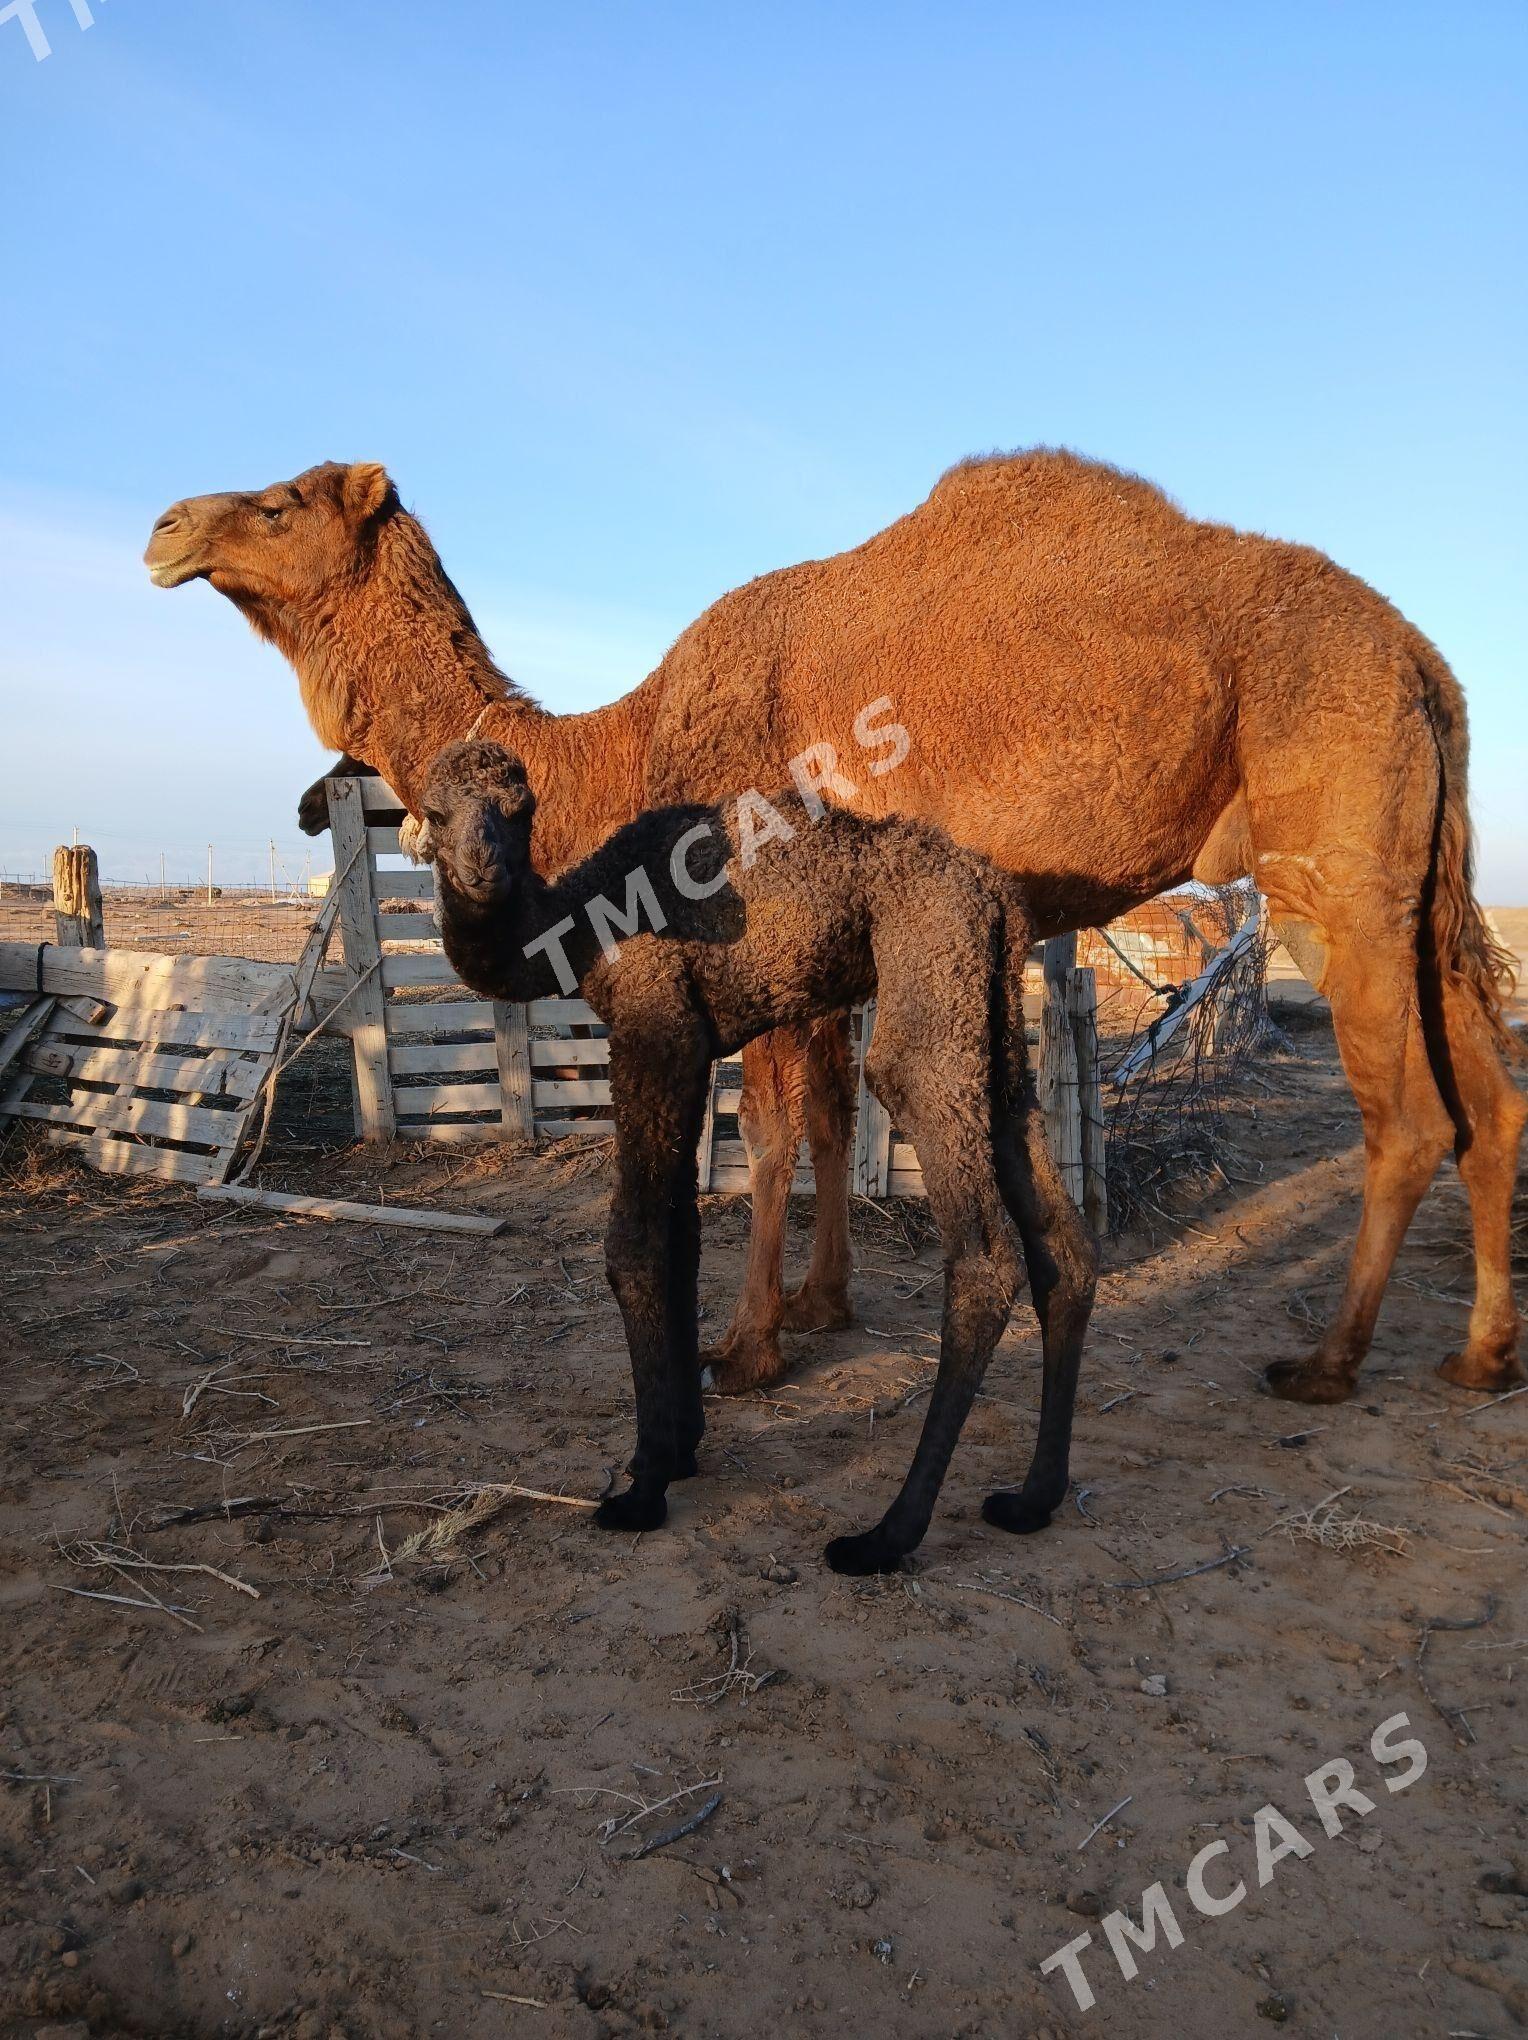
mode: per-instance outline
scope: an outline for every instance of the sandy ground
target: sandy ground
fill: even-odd
[[[1357,1401],[1306,1412],[1256,1393],[1262,1363],[1300,1349],[1334,1297],[1356,1210],[1359,1129],[1324,1026],[1307,1026],[1233,1098],[1231,1182],[1184,1202],[1170,1226],[1111,1248],[1084,1377],[1071,1498],[1047,1534],[1018,1543],[980,1524],[980,1497],[1021,1473],[1033,1428],[1037,1337],[1022,1306],[992,1369],[926,1544],[905,1576],[850,1584],[820,1562],[829,1535],[874,1520],[907,1464],[931,1373],[940,1283],[914,1214],[857,1212],[859,1329],[799,1341],[800,1372],[773,1400],[712,1403],[701,1478],[677,1490],[662,1534],[610,1540],[571,1507],[505,1497],[432,1560],[404,1548],[485,1481],[591,1496],[629,1449],[629,1381],[599,1248],[606,1184],[595,1158],[277,1149],[280,1181],[506,1214],[512,1230],[494,1243],[220,1212],[171,1187],[107,1182],[13,1138],[0,1155],[5,1391],[1,1483],[0,2024],[8,2035],[396,2035],[1196,2035],[1510,2035],[1528,2018],[1527,1398],[1492,1405],[1439,1384],[1431,1368],[1460,1339],[1469,1280],[1463,1200],[1451,1170],[1418,1215]],[[1121,1976],[1100,1918],[1160,1880],[1184,1935]],[[745,1208],[712,1201],[702,1286],[714,1322],[739,1274]],[[1376,1809],[1327,1839],[1301,1780],[1344,1756]],[[1368,1747],[1377,1725],[1402,1712],[1429,1753],[1425,1775],[1393,1794]],[[1252,1816],[1271,1802],[1310,1844],[1256,1883]],[[1184,1888],[1191,1859],[1223,1838],[1208,1884],[1249,1890],[1225,1917],[1201,1917]],[[1091,2013],[1041,1961],[1086,1931]]]

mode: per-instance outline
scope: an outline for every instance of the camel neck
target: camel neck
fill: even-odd
[[[503,743],[523,758],[539,801],[538,865],[554,873],[584,856],[644,806],[647,752],[657,708],[657,686],[652,678],[608,708],[562,717],[540,708],[497,666],[420,525],[402,512],[385,527],[367,571],[305,615],[245,604],[252,623],[284,651],[297,670],[308,715],[322,741],[365,762],[383,776],[416,814],[425,778],[440,749],[473,733]]]
[[[414,813],[431,766],[445,745],[474,736],[501,744],[522,759],[537,799],[536,862],[539,870],[555,875],[586,857],[614,831],[644,808],[648,749],[657,706],[657,688],[650,680],[609,706],[583,713],[555,716],[521,695],[487,702],[479,691],[450,684],[424,693],[407,705],[391,705],[361,747],[349,747],[380,771]]]

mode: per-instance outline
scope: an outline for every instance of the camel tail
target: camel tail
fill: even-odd
[[[1437,650],[1419,635],[1413,648],[1422,685],[1424,705],[1438,751],[1441,779],[1438,823],[1434,850],[1428,923],[1424,938],[1440,978],[1475,997],[1503,1053],[1512,1061],[1522,1057],[1522,1047],[1505,1024],[1504,1009],[1517,981],[1517,960],[1491,932],[1473,890],[1473,848],[1467,797],[1468,736],[1465,703],[1459,683]]]

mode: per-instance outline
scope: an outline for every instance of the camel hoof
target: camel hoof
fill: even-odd
[[[1449,1354],[1436,1369],[1440,1377],[1455,1386],[1484,1393],[1503,1393],[1523,1383],[1526,1377],[1514,1351],[1507,1354],[1474,1352],[1468,1345],[1463,1351]]]
[[[804,1285],[784,1298],[781,1313],[781,1329],[795,1333],[836,1332],[851,1327],[854,1321],[853,1311],[846,1291],[826,1292]]]
[[[776,1340],[772,1335],[733,1332],[715,1346],[707,1349],[701,1356],[703,1370],[709,1374],[713,1392],[727,1396],[742,1395],[771,1385],[782,1377],[787,1371]]]
[[[1331,1405],[1343,1402],[1352,1397],[1354,1378],[1309,1360],[1272,1362],[1264,1371],[1263,1384],[1266,1392],[1280,1399],[1305,1404]]]
[[[848,1577],[863,1577],[900,1570],[904,1553],[892,1545],[879,1528],[862,1534],[839,1537],[829,1542],[824,1554],[827,1563],[834,1572]]]
[[[594,1515],[594,1523],[601,1529],[630,1533],[656,1530],[664,1524],[667,1512],[666,1499],[662,1491],[644,1490],[634,1486],[622,1494],[608,1496],[600,1504]]]
[[[1053,1509],[1028,1500],[1018,1491],[999,1492],[988,1496],[982,1506],[982,1517],[988,1523],[1012,1534],[1029,1534],[1048,1527],[1052,1519]]]

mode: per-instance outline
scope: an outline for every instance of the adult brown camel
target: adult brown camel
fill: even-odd
[[[710,800],[785,781],[789,759],[817,744],[841,761],[834,797],[862,811],[920,814],[1022,878],[1042,935],[1097,923],[1191,876],[1216,884],[1251,872],[1270,900],[1275,927],[1330,1001],[1341,1055],[1363,1116],[1366,1162],[1363,1213],[1340,1305],[1312,1355],[1268,1367],[1267,1385],[1293,1401],[1334,1402],[1351,1394],[1401,1238],[1438,1162],[1452,1147],[1471,1202],[1477,1280],[1467,1342],[1439,1370],[1458,1386],[1496,1391],[1521,1379],[1508,1250],[1517,1149],[1526,1106],[1503,1066],[1505,957],[1489,936],[1471,889],[1464,698],[1440,653],[1382,597],[1317,551],[1190,519],[1151,484],[1071,454],[1044,450],[962,463],[912,512],[852,551],[771,573],[725,596],[690,626],[644,683],[607,709],[549,716],[496,668],[427,537],[380,466],[327,464],[264,490],[189,498],[157,521],[145,558],[159,586],[206,578],[291,660],[319,738],[383,773],[413,809],[438,751],[471,730],[522,756],[542,794],[540,856],[553,872],[587,854],[612,827],[657,801]],[[847,1321],[847,1155],[851,1099],[845,1027],[832,1023],[772,1035],[745,1054],[743,1123],[755,1197],[748,1274],[716,1363],[720,1385],[736,1390],[779,1375],[778,1329]],[[780,1279],[784,1203],[804,1123],[819,1186],[817,1230],[806,1284],[786,1303]],[[865,772],[855,718],[886,697],[911,746],[895,773]]]

